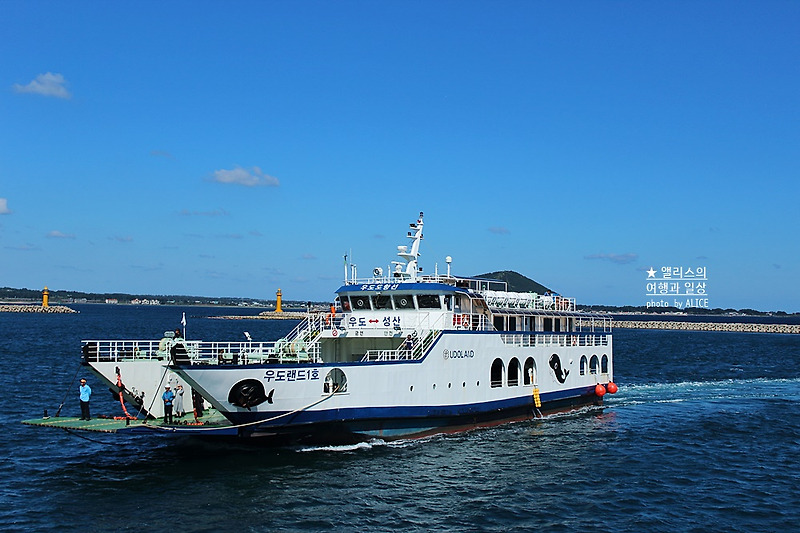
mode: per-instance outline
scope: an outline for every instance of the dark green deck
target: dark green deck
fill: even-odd
[[[21,422],[25,425],[54,428],[70,431],[82,431],[102,433],[141,433],[145,432],[165,434],[196,435],[236,435],[237,431],[224,416],[215,410],[207,410],[199,420],[203,425],[195,425],[193,416],[189,414],[181,420],[176,419],[174,424],[165,424],[163,419],[138,420],[121,420],[110,418],[94,418],[88,421],[73,417],[53,417],[25,420]]]

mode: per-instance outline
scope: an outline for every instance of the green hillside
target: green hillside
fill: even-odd
[[[474,277],[502,280],[508,284],[508,290],[514,292],[533,292],[541,294],[552,290],[539,283],[516,272],[512,271],[500,271],[490,273],[482,274]]]

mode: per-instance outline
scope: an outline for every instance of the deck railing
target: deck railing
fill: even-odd
[[[431,330],[426,333],[421,341],[418,337],[412,339],[411,347],[409,348],[405,339],[401,339],[401,343],[398,348],[390,350],[371,350],[367,351],[362,359],[363,362],[372,361],[385,361],[414,360],[421,359],[439,336],[441,335],[441,331]]]
[[[588,347],[603,346],[607,346],[610,336],[605,334],[592,334],[576,333],[554,334],[528,333],[505,333],[500,336],[504,343],[510,345],[524,347],[547,346],[557,346],[561,347],[576,346],[584,346]]]
[[[260,342],[254,341],[234,342],[202,341],[163,339],[159,341],[147,340],[83,340],[83,358],[88,362],[115,362],[149,360],[195,364],[246,364],[277,363],[319,362],[319,345],[311,338],[297,337],[293,340],[282,339],[272,342]]]

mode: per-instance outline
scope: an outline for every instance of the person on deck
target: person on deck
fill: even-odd
[[[183,406],[184,392],[182,385],[176,385],[174,405],[174,412],[179,419],[185,415],[185,411]]]
[[[194,413],[195,422],[198,422],[198,418],[203,417],[203,399],[201,395],[197,391],[193,389],[192,392],[193,409]]]
[[[80,420],[91,420],[90,413],[90,404],[89,404],[91,393],[91,389],[87,383],[86,379],[81,379],[80,381],[79,394],[81,411],[81,415]]]
[[[404,347],[406,352],[409,357],[411,356],[411,353],[414,347],[414,341],[411,335],[408,335],[404,343]]]
[[[175,395],[173,391],[171,391],[170,386],[166,384],[165,388],[165,392],[161,395],[164,403],[164,412],[165,414],[164,419],[165,423],[169,424],[173,424],[173,402]]]

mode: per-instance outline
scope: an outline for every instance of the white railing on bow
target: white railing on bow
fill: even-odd
[[[158,341],[150,340],[82,340],[84,359],[88,362],[114,362],[148,360],[171,362],[188,362],[193,365],[198,364],[252,364],[277,363],[320,362],[320,348],[312,332],[309,337],[297,336],[291,341],[286,339],[270,342],[244,341],[245,342],[177,340],[171,339]]]

